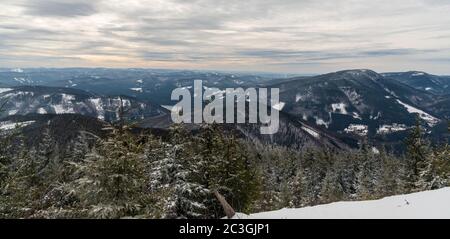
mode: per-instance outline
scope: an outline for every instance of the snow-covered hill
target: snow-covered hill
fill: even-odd
[[[244,219],[450,219],[450,188],[444,188],[439,190],[421,192],[412,194],[389,197],[380,200],[352,202],[340,202],[316,206],[297,209],[284,209],[277,211],[266,212],[249,215],[242,214],[238,214],[234,217]]]
[[[79,114],[94,117],[111,122],[118,120],[120,104],[123,104],[126,113],[126,117],[133,120],[161,115],[161,108],[147,102],[137,100],[133,97],[121,96],[107,96],[99,95],[77,89],[36,86],[19,86],[21,87],[4,88],[0,88],[0,102],[6,102],[3,106],[2,112],[0,112],[0,118],[16,115],[39,114]]]

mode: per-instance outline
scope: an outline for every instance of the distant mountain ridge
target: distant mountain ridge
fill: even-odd
[[[440,95],[450,94],[450,76],[439,76],[430,74],[425,72],[417,71],[412,71],[408,72],[386,73],[381,74],[387,78],[391,78],[418,89],[430,92],[436,94],[442,94]]]
[[[138,69],[94,69],[72,68],[70,69],[25,69],[0,72],[0,102],[8,99],[5,110],[1,113],[0,118],[15,115],[40,114],[80,114],[111,122],[118,120],[118,113],[120,106],[120,95],[127,110],[127,118],[144,128],[167,128],[172,124],[169,112],[158,105],[174,105],[169,96],[173,89],[180,87],[192,88],[194,80],[202,80],[205,87],[223,89],[227,88],[272,87],[280,88],[280,100],[285,104],[282,109],[281,132],[273,137],[258,136],[258,130],[250,125],[232,126],[248,137],[257,139],[267,143],[298,147],[305,145],[340,145],[343,141],[355,148],[360,142],[368,141],[374,144],[399,144],[416,122],[416,116],[421,119],[425,128],[436,138],[447,137],[446,125],[450,116],[450,94],[446,94],[448,77],[433,75],[417,71],[398,73],[380,73],[367,69],[343,70],[322,75],[275,79],[265,76],[213,72],[152,70]]]
[[[431,128],[446,121],[449,116],[447,112],[450,105],[445,105],[446,96],[432,94],[431,92],[424,91],[370,70],[363,69],[361,70],[347,70],[306,78],[293,78],[278,84],[271,85],[270,87],[280,88],[280,100],[286,103],[284,111],[308,122],[342,135],[350,135],[371,141],[384,141],[399,142],[399,139],[404,138],[409,128],[415,125],[416,117],[420,117],[426,127]],[[439,106],[435,105],[440,102]]]

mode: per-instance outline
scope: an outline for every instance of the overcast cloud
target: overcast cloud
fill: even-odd
[[[104,67],[133,67],[265,71],[293,73],[318,73],[353,68],[370,68],[381,72],[388,71],[422,70],[437,74],[450,74],[450,0],[245,0],[102,0],[98,1],[44,0],[1,0],[0,5],[0,67],[67,67],[71,66]]]

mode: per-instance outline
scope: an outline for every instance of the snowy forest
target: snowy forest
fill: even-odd
[[[64,149],[59,148],[47,129],[42,132],[41,143],[36,147],[29,148],[23,135],[17,130],[2,137],[0,149],[0,218],[138,218],[161,219],[186,218],[224,218],[223,209],[212,193],[219,191],[236,211],[250,213],[287,208],[297,208],[339,201],[368,200],[399,194],[447,187],[450,182],[450,150],[448,145],[433,146],[423,137],[424,133],[419,123],[404,141],[408,150],[402,155],[395,155],[382,150],[376,151],[364,143],[358,150],[338,151],[316,148],[295,150],[279,146],[260,144],[237,137],[232,133],[227,133],[218,125],[204,125],[194,133],[182,125],[173,125],[165,137],[146,132],[136,132],[131,125],[121,124],[102,129],[107,132],[105,138],[82,132]]]

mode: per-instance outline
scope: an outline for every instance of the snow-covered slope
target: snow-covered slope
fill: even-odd
[[[245,219],[385,219],[437,219],[441,218],[450,219],[450,188],[444,188],[439,190],[421,192],[412,194],[389,197],[380,200],[352,202],[340,202],[316,206],[297,209],[284,209],[277,211],[259,213],[250,215],[238,214],[234,217]]]
[[[0,114],[0,118],[15,115],[40,114],[81,114],[87,116],[95,117],[102,120],[109,121],[116,121],[119,117],[119,109],[122,102],[126,113],[126,117],[133,120],[156,116],[160,114],[160,108],[147,102],[140,101],[132,97],[104,96],[91,93],[76,89],[35,86],[20,86],[22,87],[0,88],[0,102],[6,102],[3,106],[3,110]]]

